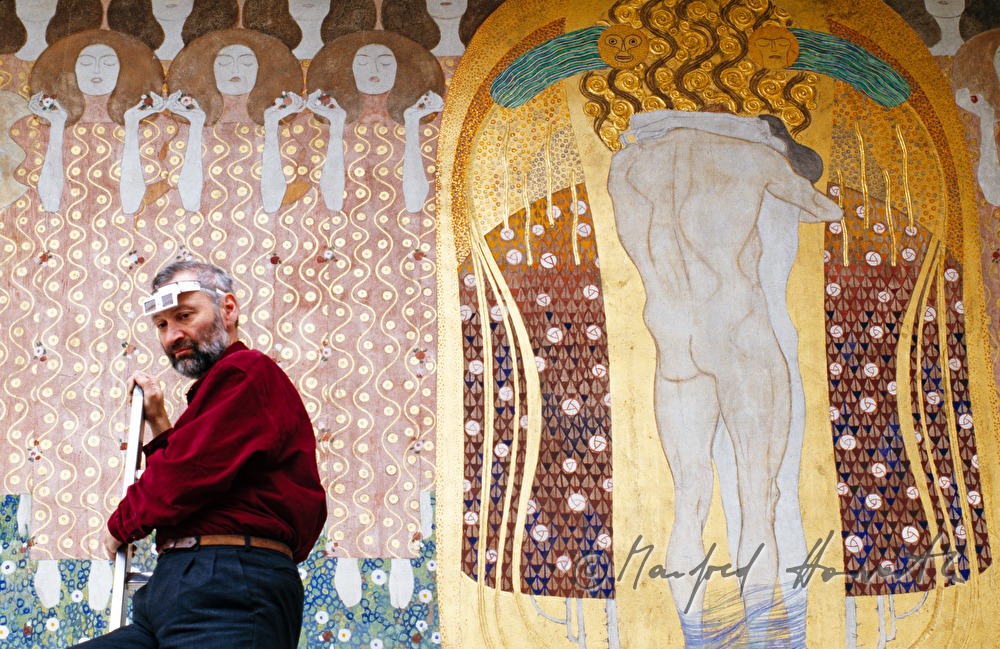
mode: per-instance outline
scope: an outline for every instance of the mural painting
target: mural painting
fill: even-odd
[[[1000,379],[1000,253],[997,107],[1000,103],[1000,15],[986,2],[751,0],[365,0],[301,1],[20,0],[0,2],[0,471],[0,644],[61,648],[106,631],[112,567],[98,558],[101,531],[120,491],[128,377],[139,368],[163,381],[171,417],[184,410],[186,385],[171,371],[138,307],[155,272],[179,258],[209,261],[231,269],[243,308],[241,339],[272,357],[294,381],[313,422],[329,512],[326,531],[300,570],[306,592],[302,647],[654,647],[980,646],[1000,634],[990,605],[1000,591],[990,549],[997,522],[997,383]],[[141,563],[156,561],[148,541],[138,548]]]

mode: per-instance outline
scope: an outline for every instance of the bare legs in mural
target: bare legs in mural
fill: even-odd
[[[420,147],[420,121],[423,117],[442,110],[445,102],[437,93],[430,90],[404,112],[405,143],[403,161],[403,192],[406,208],[410,212],[421,212],[427,198],[430,187],[424,167]],[[310,94],[307,107],[316,114],[329,120],[331,125],[326,159],[320,179],[320,187],[326,206],[335,211],[342,209],[344,198],[344,163],[343,134],[346,121],[346,113],[337,102],[335,98],[319,89]],[[394,54],[390,48],[381,44],[369,44],[360,48],[355,55],[352,67],[357,89],[363,95],[375,96],[387,93],[393,88],[396,78],[397,62]]]
[[[59,212],[64,182],[63,142],[68,114],[55,98],[38,93],[29,100],[28,109],[51,125],[45,157],[38,181],[38,191],[44,212]],[[120,194],[123,213],[131,214],[137,212],[141,206],[145,191],[145,180],[140,162],[139,141],[139,124],[142,119],[166,109],[166,102],[160,97],[150,92],[150,104],[143,100],[124,113],[125,138],[121,164]],[[101,43],[96,43],[81,49],[74,70],[78,86],[86,101],[85,114],[99,115],[106,105],[108,97],[116,88],[121,65],[114,48]]]
[[[796,246],[769,247],[785,277],[761,281],[763,245],[758,225],[765,200],[793,205],[804,222],[839,221],[842,212],[799,173],[812,176],[815,156],[796,156],[788,137],[776,137],[765,121],[731,116],[662,112],[645,115],[624,138],[630,145],[614,157],[609,182],[620,239],[642,278],[647,296],[645,320],[657,346],[655,411],[660,437],[675,483],[675,518],[666,559],[667,572],[687,573],[706,559],[702,536],[712,498],[713,442],[718,427],[724,426],[733,445],[740,513],[736,565],[747,569],[742,582],[745,610],[765,610],[750,627],[751,646],[762,646],[767,632],[767,617],[778,578],[776,514],[780,492],[778,478],[791,430],[793,393],[788,365],[770,315],[769,304],[783,304],[785,284]],[[704,592],[693,575],[670,581],[688,643],[701,642]],[[797,239],[797,228],[785,223],[787,238]]]

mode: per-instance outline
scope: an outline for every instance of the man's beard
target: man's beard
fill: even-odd
[[[187,377],[197,379],[205,375],[216,362],[229,345],[229,336],[221,316],[217,311],[211,328],[204,340],[193,340],[189,339],[181,340],[174,344],[170,350],[165,350],[175,370]],[[182,349],[191,349],[188,354],[182,358],[176,358],[175,353]]]

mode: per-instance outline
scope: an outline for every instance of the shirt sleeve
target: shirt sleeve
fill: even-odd
[[[176,524],[196,512],[228,489],[241,467],[256,456],[272,457],[281,447],[280,428],[274,421],[257,386],[260,379],[232,364],[215,368],[198,391],[206,399],[189,419],[186,412],[177,426],[147,445],[147,467],[138,481],[131,487],[108,522],[108,530],[122,542],[132,542],[147,535],[156,527]]]

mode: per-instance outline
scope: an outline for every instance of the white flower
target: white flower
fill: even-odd
[[[415,625],[417,630],[422,633],[426,631],[428,627],[427,621],[422,620],[418,620]]]
[[[435,572],[436,570],[436,561],[434,560],[429,560],[426,565],[427,570],[431,572]]]
[[[78,603],[83,601],[83,592],[78,589],[71,592],[71,600]]]
[[[337,636],[337,639],[342,642],[346,642],[350,640],[352,634],[351,634],[350,630],[346,629],[340,629]]]
[[[329,620],[329,614],[324,610],[319,610],[315,615],[315,619],[317,623],[321,625],[325,625]]]
[[[431,592],[427,589],[422,589],[418,595],[418,599],[423,603],[427,603],[432,600],[432,596]]]
[[[371,576],[371,581],[377,585],[382,585],[386,583],[387,579],[386,573],[382,570],[374,570]]]
[[[6,575],[14,572],[16,565],[13,561],[8,560],[3,562],[0,566],[0,572]]]
[[[437,632],[437,631],[432,634],[431,639],[432,643],[437,644],[441,644],[441,640],[442,641],[440,632]]]
[[[0,640],[5,640],[9,636],[10,632],[9,628],[5,625],[0,625]]]
[[[300,567],[298,569],[299,575],[302,580],[306,579],[308,575],[308,573],[304,568]]]
[[[381,640],[376,638],[371,641],[370,644],[371,649],[383,649],[383,644]]]
[[[46,630],[50,631],[54,631],[58,629],[60,625],[58,619],[53,617],[48,619],[45,624]]]

